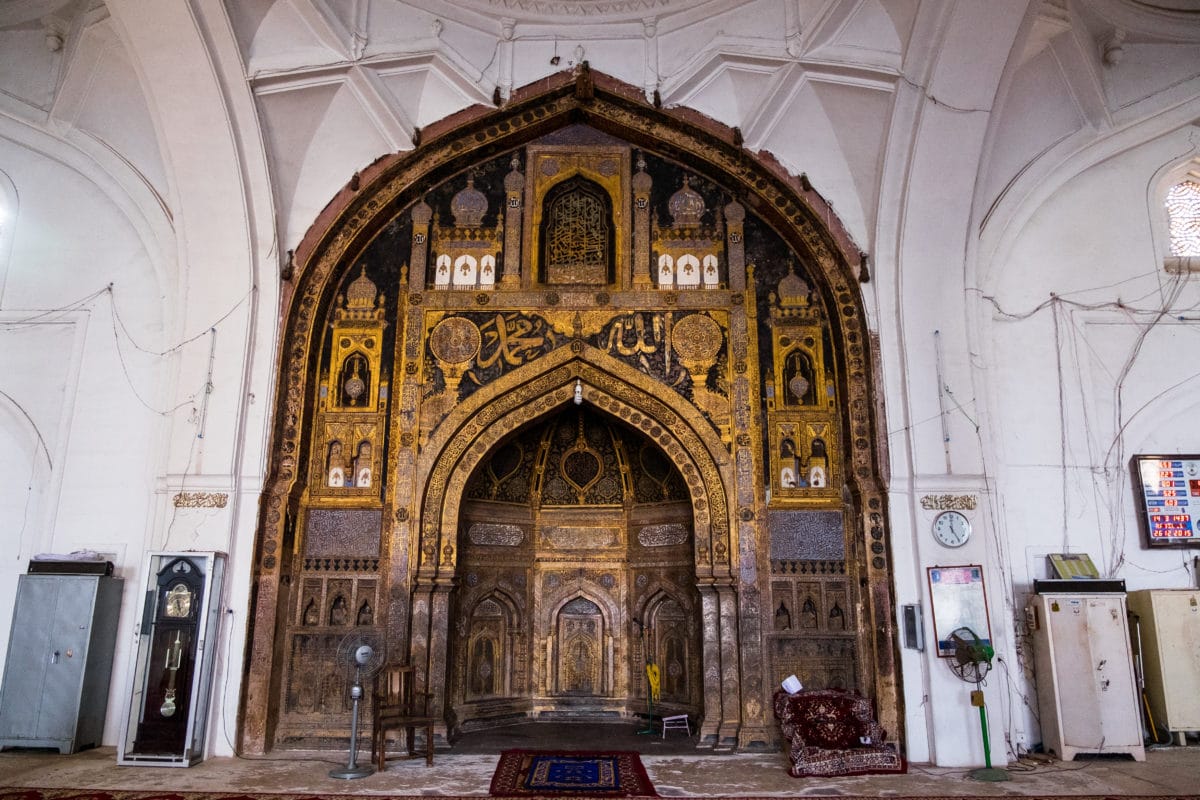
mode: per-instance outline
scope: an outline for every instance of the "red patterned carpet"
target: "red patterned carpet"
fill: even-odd
[[[482,796],[424,795],[412,796],[341,793],[335,794],[289,793],[173,792],[156,792],[113,790],[10,788],[0,787],[0,800],[344,800],[367,797],[373,800],[482,800]],[[1009,794],[988,796],[936,797],[887,796],[886,800],[996,800],[999,796],[1015,800],[1197,800],[1200,795],[1074,795],[1053,796]],[[848,794],[832,796],[803,795],[804,800],[881,800],[877,797],[866,798]],[[739,797],[707,797],[705,800],[782,800],[778,797]],[[524,795],[526,799],[562,797],[562,794]],[[613,795],[571,795],[576,798],[589,797],[609,797]]]
[[[344,800],[367,797],[373,800],[482,800],[482,796],[426,795],[386,795],[343,793],[331,794],[293,793],[181,792],[158,792],[113,790],[17,788],[0,787],[0,800]],[[946,797],[887,796],[885,800],[996,800],[999,796],[1015,800],[1197,800],[1200,795],[1066,795],[1055,796],[1009,794],[1005,795]],[[832,796],[803,795],[804,800],[882,800],[878,797],[861,797],[847,794]],[[705,800],[782,800],[778,797],[706,797]],[[562,797],[561,793],[538,795],[522,795],[527,800],[541,798]],[[576,798],[593,797],[610,797],[614,795],[571,795]]]

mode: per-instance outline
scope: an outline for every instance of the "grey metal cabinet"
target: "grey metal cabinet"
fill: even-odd
[[[57,747],[62,754],[100,745],[105,719],[123,582],[120,578],[94,575],[28,574],[20,576],[0,699],[0,747]]]

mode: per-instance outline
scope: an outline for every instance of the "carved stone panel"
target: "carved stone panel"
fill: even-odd
[[[552,683],[558,694],[576,696],[604,695],[607,688],[604,676],[607,658],[604,620],[599,608],[594,602],[581,597],[566,604],[560,611],[556,620]]]

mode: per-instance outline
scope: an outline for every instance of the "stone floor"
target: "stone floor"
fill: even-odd
[[[1024,760],[1007,766],[1012,780],[998,784],[972,780],[968,770],[912,765],[907,775],[850,777],[834,779],[794,779],[786,774],[786,761],[780,752],[720,753],[699,750],[684,734],[638,735],[635,725],[540,724],[515,726],[464,736],[448,751],[439,751],[431,768],[421,760],[390,761],[386,771],[352,781],[329,778],[328,771],[347,764],[349,757],[330,752],[283,752],[264,758],[211,758],[188,769],[117,765],[115,749],[103,748],[66,756],[50,751],[10,750],[0,753],[0,787],[16,787],[231,792],[299,792],[360,795],[486,795],[499,751],[508,748],[637,750],[658,792],[663,797],[766,796],[818,796],[917,797],[1106,795],[1111,796],[1174,795],[1200,797],[1200,744],[1151,748],[1144,763],[1123,756],[1081,757],[1072,762]],[[368,762],[367,754],[360,754],[358,764]]]

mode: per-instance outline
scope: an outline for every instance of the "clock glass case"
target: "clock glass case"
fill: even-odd
[[[134,675],[128,714],[124,724],[118,763],[186,767],[202,759],[215,648],[204,643],[217,634],[225,559],[224,554],[208,552],[151,552],[146,567],[145,601],[138,627]]]

